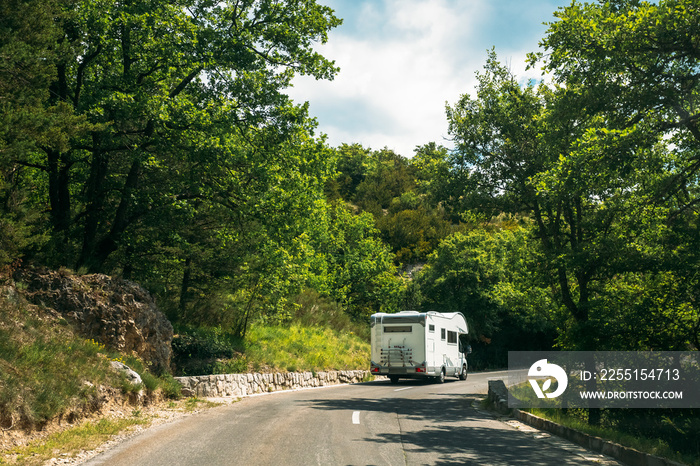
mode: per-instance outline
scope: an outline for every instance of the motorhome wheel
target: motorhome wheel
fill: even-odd
[[[461,372],[459,376],[459,379],[462,380],[466,380],[467,378],[468,373],[467,370],[467,366],[468,365],[464,364]]]
[[[440,373],[439,377],[437,378],[437,382],[442,384],[443,383],[445,382],[445,369],[443,368]]]

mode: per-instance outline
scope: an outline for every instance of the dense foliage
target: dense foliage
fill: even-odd
[[[3,2],[0,29],[1,180],[0,265],[17,264],[17,259],[90,272],[114,273],[143,283],[157,295],[170,318],[198,324],[225,324],[242,335],[253,318],[283,320],[289,313],[288,299],[309,286],[336,300],[359,317],[380,308],[397,309],[382,295],[400,287],[389,255],[368,217],[355,217],[325,200],[323,190],[334,169],[335,154],[314,131],[315,124],[307,115],[306,106],[293,104],[283,91],[297,73],[330,80],[337,71],[332,62],[314,51],[314,43],[327,41],[327,31],[341,23],[331,10],[311,0],[211,2],[206,0],[127,2],[80,0]]]
[[[234,339],[244,339],[252,323],[269,326],[298,322],[313,309],[330,316],[311,325],[348,326],[337,315],[363,324],[373,312],[412,309],[464,312],[473,330],[475,365],[503,365],[507,349],[700,349],[700,243],[698,207],[700,155],[698,0],[666,0],[653,4],[631,0],[573,4],[558,11],[542,43],[544,52],[530,56],[530,66],[542,65],[547,74],[540,83],[524,83],[490,53],[475,91],[446,108],[454,150],[427,141],[409,155],[348,144],[329,148],[304,106],[292,102],[284,92],[296,74],[331,80],[339,69],[314,49],[341,20],[315,0],[247,0],[215,2],[207,0],[7,0],[0,7],[0,265],[10,271],[22,261],[120,275],[140,282],[154,293],[171,320],[189,328],[218,328]],[[187,351],[202,349],[197,339],[179,341]]]

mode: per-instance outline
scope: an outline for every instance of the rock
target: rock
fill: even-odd
[[[138,385],[142,384],[142,380],[138,373],[137,373],[125,364],[118,361],[111,361],[110,366],[116,370],[120,371],[126,375],[127,379],[130,383],[134,385]]]
[[[29,302],[44,307],[45,312],[65,319],[70,322],[81,336],[94,339],[116,350],[127,353],[134,352],[148,364],[154,373],[169,372],[172,349],[173,328],[163,313],[158,310],[152,297],[145,289],[133,282],[100,274],[78,276],[64,270],[58,271],[50,271],[42,269],[23,268],[16,271],[13,278],[17,282],[21,282],[27,287],[23,292]]]

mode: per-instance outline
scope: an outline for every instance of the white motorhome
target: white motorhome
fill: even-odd
[[[468,329],[465,317],[460,313],[449,313],[404,311],[395,314],[379,313],[371,315],[371,374],[388,376],[392,383],[396,383],[400,378],[432,378],[442,383],[446,376],[455,376],[462,380],[467,378],[467,355],[471,350],[466,340]]]

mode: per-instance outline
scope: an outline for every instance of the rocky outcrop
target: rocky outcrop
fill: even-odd
[[[40,269],[23,268],[15,272],[13,279],[22,285],[23,293],[28,301],[43,308],[45,312],[64,319],[71,323],[79,334],[86,338],[92,338],[119,351],[128,353],[134,352],[150,365],[152,371],[157,373],[169,370],[172,351],[173,328],[163,313],[158,310],[152,296],[138,284],[129,281],[100,274],[77,276],[66,270],[52,271]]]
[[[356,383],[361,382],[370,376],[369,370],[355,370],[353,371],[341,371],[289,373],[266,373],[226,374],[184,377],[178,377],[174,378],[182,385],[182,393],[187,396],[210,397],[237,397],[284,390],[326,386],[347,383]]]

